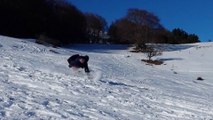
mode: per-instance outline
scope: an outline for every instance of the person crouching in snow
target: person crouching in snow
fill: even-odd
[[[69,68],[74,68],[75,69],[80,68],[84,68],[85,72],[87,73],[91,72],[90,71],[88,67],[89,56],[85,55],[86,56],[81,56],[78,54],[74,54],[76,55],[73,55],[67,60],[69,64]]]

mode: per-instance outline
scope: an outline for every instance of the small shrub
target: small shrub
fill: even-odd
[[[157,56],[163,55],[161,54],[163,53],[159,50],[155,49],[151,47],[149,47],[144,51],[149,61],[150,60],[151,60],[152,57]]]

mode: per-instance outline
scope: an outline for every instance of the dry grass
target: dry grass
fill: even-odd
[[[148,60],[142,59],[141,61],[148,63],[150,65],[159,65],[163,64],[163,61],[155,60]]]

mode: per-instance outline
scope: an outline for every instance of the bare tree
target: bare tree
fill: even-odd
[[[135,41],[136,49],[146,49],[146,44],[151,38],[152,34],[152,30],[157,29],[161,29],[163,28],[161,24],[158,22],[160,21],[157,16],[145,10],[135,9],[129,9],[126,17],[125,18],[129,21],[135,24],[136,24],[137,28],[136,26],[134,33],[135,34],[133,38]]]
[[[129,9],[127,14],[125,18],[133,23],[134,23],[141,26],[147,26],[151,28],[163,28],[161,24],[160,25],[160,21],[159,18],[152,13],[149,12],[145,10],[139,9]]]
[[[118,20],[110,26],[109,32],[112,38],[116,40],[117,41],[123,41],[131,43],[133,43],[136,45],[136,49],[137,49],[140,51],[146,48],[146,44],[151,38],[154,30],[157,29],[163,29],[162,25],[159,22],[159,21],[158,17],[151,13],[145,10],[135,9],[129,9],[126,16],[125,17]]]
[[[85,15],[87,23],[87,33],[89,37],[90,41],[90,42],[94,43],[98,43],[100,39],[100,33],[105,31],[107,28],[107,24],[106,20],[102,17],[101,16],[90,13],[86,13]]]
[[[114,43],[125,44],[132,44],[134,43],[133,39],[134,35],[135,32],[133,32],[137,26],[126,19],[122,19],[118,20],[110,26],[109,31],[109,33],[111,37],[111,40],[112,38]]]

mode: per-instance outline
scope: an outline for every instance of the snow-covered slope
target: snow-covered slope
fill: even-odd
[[[72,46],[69,48],[55,48],[42,46],[29,41],[0,36],[0,119],[55,119],[59,120],[63,119],[86,120],[186,120],[213,120],[213,66],[211,53],[213,50],[213,43],[203,43],[187,45],[167,46],[168,51],[164,52],[163,55],[156,58],[164,61],[164,65],[156,66],[147,65],[140,60],[146,57],[140,53],[131,53],[126,50],[127,46],[112,46],[108,45],[104,46],[97,45],[89,46]],[[68,68],[67,59],[69,56],[77,53],[90,56],[89,66],[92,71],[89,75],[85,74],[83,70],[73,71]],[[204,81],[198,81],[196,77],[202,77]]]

